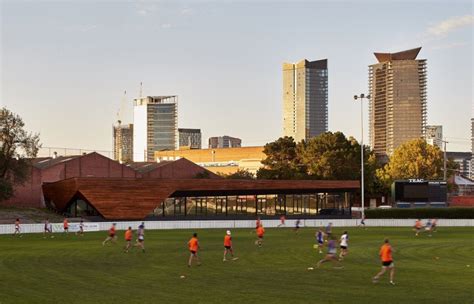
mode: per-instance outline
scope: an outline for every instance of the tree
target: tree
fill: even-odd
[[[247,170],[239,169],[239,170],[233,173],[222,175],[224,178],[231,179],[241,179],[250,180],[255,179],[255,175]]]
[[[300,166],[297,156],[297,145],[292,137],[284,136],[273,142],[267,143],[264,147],[264,153],[266,154],[266,158],[262,162],[264,168],[259,169],[257,172],[257,179],[298,179],[305,176],[305,169]]]
[[[439,147],[427,144],[425,140],[421,139],[415,139],[404,143],[398,147],[390,158],[388,163],[384,167],[377,170],[376,174],[385,187],[389,188],[393,181],[399,179],[415,179],[438,180],[443,179],[443,163],[444,159],[443,154]],[[448,170],[448,177],[452,175],[453,170]],[[456,167],[451,163],[449,167]]]
[[[299,143],[298,148],[299,158],[302,164],[307,170],[307,175],[314,179],[333,180],[360,180],[361,174],[361,162],[360,158],[361,148],[360,144],[352,137],[348,138],[341,132],[326,132],[305,142]],[[376,193],[378,188],[375,177],[375,171],[378,166],[378,163],[374,153],[366,146],[364,146],[364,168],[365,172],[364,177],[367,192],[372,193]]]
[[[31,164],[31,159],[37,156],[38,151],[41,146],[39,143],[39,134],[34,134],[27,132],[24,128],[24,124],[21,117],[4,108],[0,109],[0,200],[4,200],[10,198],[13,194],[13,186],[17,184],[23,184],[29,176]]]

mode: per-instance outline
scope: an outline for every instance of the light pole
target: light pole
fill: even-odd
[[[442,142],[444,145],[443,153],[444,155],[443,172],[444,181],[447,181],[447,161],[446,144],[450,142],[445,141],[447,140],[442,140]]]
[[[361,106],[361,140],[360,144],[361,150],[361,216],[363,220],[365,217],[365,210],[364,191],[365,193],[364,184],[364,148],[363,141],[364,135],[363,122],[364,124],[363,115],[363,100],[364,98],[368,100],[370,99],[370,95],[366,95],[362,93],[359,95],[354,95],[354,99],[356,102],[358,98],[362,101],[360,102]]]

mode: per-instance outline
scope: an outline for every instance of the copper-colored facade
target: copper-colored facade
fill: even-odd
[[[427,76],[425,59],[415,59],[422,47],[396,53],[374,53],[379,62],[369,66],[369,89],[371,96],[369,107],[369,120],[370,144],[375,153],[379,156],[390,156],[397,147],[409,140],[420,138],[424,138],[427,118],[426,99],[426,80]]]
[[[213,207],[217,216],[217,207],[225,205],[227,211],[227,196],[237,197],[236,205],[241,197],[246,195],[308,193],[314,194],[319,193],[345,193],[345,207],[350,211],[350,202],[348,202],[348,194],[356,192],[359,188],[359,181],[354,181],[276,180],[241,180],[219,179],[169,179],[105,178],[72,178],[42,185],[45,198],[48,205],[55,208],[60,212],[64,212],[78,200],[87,202],[87,206],[106,219],[143,219],[151,214],[156,210],[163,210],[162,217],[168,208],[176,208],[176,201],[166,204],[167,199],[193,197],[197,200],[204,199],[209,196],[213,196]],[[265,202],[256,200],[255,205]]]

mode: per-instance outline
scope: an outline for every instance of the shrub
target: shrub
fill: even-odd
[[[405,219],[409,218],[411,219],[424,218],[422,219],[431,218],[456,219],[474,219],[474,208],[405,208],[395,208],[391,209],[370,209],[365,212],[367,218],[372,218],[381,219],[385,218],[396,219]]]

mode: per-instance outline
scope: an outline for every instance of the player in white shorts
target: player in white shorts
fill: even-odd
[[[344,232],[340,239],[340,245],[341,251],[339,257],[340,261],[341,260],[348,254],[348,243],[349,237],[347,231],[344,231]]]
[[[143,252],[145,252],[144,241],[144,223],[143,221],[141,225],[139,225],[137,232],[138,238],[135,245],[133,246],[138,247],[140,247],[141,248]]]

